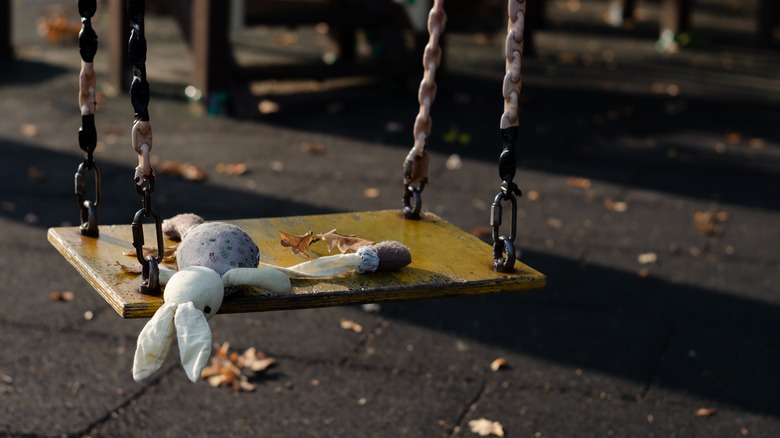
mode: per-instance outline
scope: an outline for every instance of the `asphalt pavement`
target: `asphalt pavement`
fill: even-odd
[[[635,29],[613,29],[602,21],[607,2],[548,1],[549,27],[538,32],[537,56],[524,58],[518,182],[521,189],[517,240],[525,263],[548,275],[549,286],[540,291],[353,307],[215,316],[210,322],[215,341],[239,353],[254,347],[276,363],[250,379],[254,392],[190,383],[179,364],[176,348],[153,378],[138,384],[130,377],[135,341],[146,320],[122,320],[45,239],[48,227],[79,224],[72,177],[83,156],[76,139],[80,119],[77,106],[78,48],[70,41],[49,43],[36,32],[37,20],[59,2],[38,0],[14,3],[15,61],[0,68],[0,150],[3,154],[0,193],[0,436],[214,436],[469,437],[480,424],[499,426],[506,437],[780,437],[780,256],[780,51],[751,44],[756,1],[745,4],[714,0],[696,2],[694,45],[674,54],[656,51],[656,5],[643,3]],[[191,59],[171,18],[148,16],[150,108],[158,167],[201,169],[206,179],[196,181],[174,171],[160,174],[153,200],[164,218],[189,211],[214,220],[401,208],[401,162],[411,145],[418,79],[286,83],[283,79],[256,86],[265,102],[254,121],[211,115],[185,95]],[[424,208],[487,240],[491,201],[500,186],[497,168],[503,63],[501,34],[451,33],[432,115],[431,182],[424,191]],[[136,158],[128,140],[133,111],[127,96],[101,84],[97,122],[103,194],[100,224],[129,224],[141,204],[132,182]],[[284,57],[320,50],[325,36],[311,29],[265,29],[241,31],[235,37],[249,57]],[[95,58],[99,76],[107,73],[104,43]],[[62,9],[76,21],[75,6]],[[96,21],[99,36],[108,23]]]

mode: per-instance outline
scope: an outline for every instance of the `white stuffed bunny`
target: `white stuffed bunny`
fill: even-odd
[[[187,214],[177,216],[164,223],[165,233],[174,238],[181,237],[182,241],[177,251],[178,272],[160,267],[160,281],[165,287],[163,296],[164,303],[139,334],[133,367],[133,376],[136,381],[143,380],[160,368],[168,353],[174,337],[178,338],[181,362],[190,380],[196,383],[209,358],[212,347],[212,337],[207,321],[218,312],[226,293],[232,292],[232,286],[247,285],[257,286],[275,294],[290,293],[291,285],[288,276],[278,270],[267,268],[257,268],[259,260],[259,251],[256,245],[244,231],[233,225],[218,222],[206,223],[196,215]]]

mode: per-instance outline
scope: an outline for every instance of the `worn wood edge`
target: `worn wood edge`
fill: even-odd
[[[60,228],[49,228],[47,232],[47,239],[60,253],[79,273],[108,303],[121,317],[126,318],[127,306],[122,302],[121,298],[112,293],[109,285],[100,280],[100,276],[91,275],[89,271],[84,264],[77,261],[79,255],[70,250],[65,239],[60,233],[70,231],[78,232],[79,227],[62,227]]]
[[[413,296],[402,296],[415,287],[395,287],[367,292],[355,291],[346,294],[342,291],[336,292],[319,292],[315,294],[304,293],[292,295],[276,296],[264,296],[261,304],[256,298],[237,296],[231,297],[224,301],[218,314],[249,313],[284,310],[295,310],[398,301],[408,301],[499,293],[510,293],[543,289],[547,284],[546,276],[530,266],[518,261],[523,267],[520,274],[507,273],[504,279],[497,278],[478,282],[458,282],[450,284],[445,288],[431,288],[427,294],[416,291]],[[163,298],[149,302],[125,303],[122,298],[113,293],[111,287],[97,276],[90,273],[78,259],[78,254],[69,250],[67,243],[60,233],[71,231],[78,233],[79,227],[50,228],[47,234],[48,240],[108,303],[123,318],[151,318],[163,302]],[[426,219],[460,230],[449,222],[435,214],[426,212]],[[488,244],[472,235],[465,233],[481,243]],[[384,210],[364,212],[365,213],[384,213]],[[501,285],[500,289],[494,286]]]

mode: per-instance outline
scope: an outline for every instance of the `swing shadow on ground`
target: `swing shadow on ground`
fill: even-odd
[[[0,153],[12,158],[3,163],[4,171],[2,175],[0,193],[3,203],[0,209],[0,216],[13,220],[44,228],[56,226],[76,226],[79,220],[79,208],[74,191],[74,178],[77,168],[84,158],[81,154],[64,153],[42,148],[34,144],[0,138]],[[153,197],[154,208],[164,217],[183,212],[192,212],[208,218],[230,219],[252,217],[273,217],[297,214],[320,214],[334,212],[328,209],[295,202],[284,198],[267,196],[247,190],[238,190],[204,182],[197,182],[162,176]],[[98,211],[100,224],[129,224],[141,205],[139,195],[134,191],[132,167],[115,165],[96,154],[96,160],[101,171],[103,183],[101,205]],[[94,173],[88,171],[85,175],[87,191],[85,199],[94,200]],[[211,200],[219,202],[198,202],[203,200]]]
[[[713,402],[764,415],[780,417],[780,390],[774,364],[779,360],[780,342],[772,334],[780,330],[780,309],[777,305],[691,285],[677,284],[653,277],[641,278],[633,273],[529,250],[527,255],[542,272],[548,273],[551,283],[545,290],[525,293],[510,293],[420,302],[403,302],[383,305],[381,314],[402,327],[387,343],[380,339],[371,346],[378,356],[391,353],[382,347],[394,344],[396,354],[414,337],[403,328],[407,324],[446,334],[451,338],[435,338],[446,345],[454,343],[453,339],[466,339],[470,345],[489,345],[505,353],[511,369],[498,378],[511,382],[519,388],[551,388],[552,392],[561,394],[572,391],[586,397],[596,396],[607,385],[612,396],[628,401],[651,404],[675,400],[675,393],[694,398],[705,404]],[[421,372],[435,372],[462,359],[465,355],[454,352],[420,352],[415,349],[415,354],[395,360],[408,361]],[[594,384],[573,383],[572,369],[584,370],[585,375],[607,374],[611,382]],[[485,367],[496,357],[477,357],[475,367]],[[541,361],[527,364],[526,355]],[[475,348],[472,356],[485,351]]]

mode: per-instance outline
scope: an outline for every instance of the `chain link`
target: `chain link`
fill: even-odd
[[[443,7],[443,0],[434,0],[428,19],[429,40],[424,49],[423,58],[424,73],[418,91],[419,111],[416,117],[413,130],[414,144],[407,156],[404,165],[404,181],[405,187],[403,200],[405,217],[412,219],[419,219],[421,208],[421,194],[428,179],[428,157],[426,149],[432,126],[432,121],[430,116],[431,106],[436,97],[436,87],[435,76],[441,61],[441,48],[440,39],[446,24],[446,14]],[[411,199],[415,199],[412,206]],[[415,188],[414,184],[418,184]]]
[[[151,153],[153,137],[148,108],[150,98],[149,85],[146,74],[146,59],[147,45],[144,26],[145,0],[127,0],[127,9],[132,33],[128,42],[128,55],[133,68],[133,78],[130,88],[130,96],[135,118],[131,131],[131,143],[139,158],[138,165],[135,169],[134,179],[136,190],[142,198],[142,208],[136,212],[132,223],[133,241],[137,258],[142,267],[142,282],[139,289],[142,294],[159,295],[161,292],[159,280],[159,268],[164,252],[161,216],[152,207],[152,194],[155,188],[155,177],[151,162]],[[157,246],[157,256],[144,257],[143,249],[144,239],[143,222],[144,218],[152,218],[154,222]]]
[[[506,58],[506,72],[503,82],[502,92],[504,99],[504,111],[500,120],[500,130],[503,146],[499,159],[499,175],[502,181],[501,190],[494,199],[491,210],[491,219],[494,259],[494,270],[501,272],[512,272],[517,256],[517,252],[514,243],[517,227],[517,198],[523,194],[513,180],[516,172],[516,158],[515,154],[519,128],[519,119],[518,108],[522,77],[521,72],[521,61],[524,43],[523,36],[526,7],[526,0],[508,0],[508,20],[505,52]],[[510,236],[504,236],[500,234],[503,213],[502,202],[511,203],[511,211]]]
[[[97,9],[97,0],[79,0],[77,4],[82,24],[78,39],[79,51],[81,58],[81,68],[79,76],[79,91],[78,102],[82,120],[78,135],[79,146],[85,153],[85,159],[79,166],[75,176],[75,191],[81,219],[80,234],[91,237],[99,237],[97,214],[102,193],[102,180],[100,170],[94,160],[94,154],[97,144],[97,134],[95,125],[96,99],[96,76],[93,63],[98,47],[97,35],[92,26],[91,20]],[[95,201],[86,200],[86,176],[87,171],[93,171],[95,175]]]

